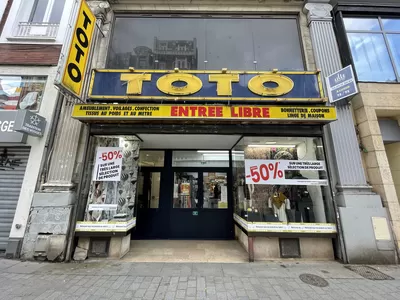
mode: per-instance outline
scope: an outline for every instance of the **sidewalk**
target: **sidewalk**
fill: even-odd
[[[400,299],[400,266],[373,266],[373,268],[393,278],[393,280],[369,280],[335,262],[279,262],[226,264],[212,263],[135,263],[116,261],[90,261],[82,263],[39,263],[0,259],[0,300],[19,299],[94,299],[98,300],[105,299],[282,299],[286,300],[305,299]],[[311,283],[325,287],[319,287],[304,283],[300,278],[312,279]],[[313,278],[303,274],[313,274],[320,277]]]

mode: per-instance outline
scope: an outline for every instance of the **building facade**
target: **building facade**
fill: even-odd
[[[368,182],[376,193],[382,197],[384,205],[389,210],[394,235],[398,236],[399,225],[398,204],[399,186],[397,154],[399,126],[397,121],[398,117],[397,65],[399,46],[396,42],[397,36],[396,27],[399,1],[382,1],[378,3],[367,1],[361,6],[351,1],[338,1],[334,3],[335,7],[333,16],[341,53],[343,64],[353,65],[358,79],[360,92],[352,101],[362,154]],[[375,49],[380,49],[379,55],[374,54]],[[365,49],[369,50],[363,53]]]
[[[130,239],[237,239],[249,254],[249,261],[293,257],[316,259],[339,259],[351,263],[392,263],[396,261],[397,239],[391,228],[397,219],[398,202],[384,202],[367,181],[351,107],[346,100],[332,106],[328,104],[324,89],[324,78],[343,67],[331,14],[333,6],[326,1],[152,1],[127,0],[123,1],[87,1],[97,19],[98,28],[92,39],[94,46],[87,72],[91,82],[82,104],[72,99],[63,103],[60,114],[61,126],[57,126],[52,152],[44,181],[32,198],[47,207],[39,211],[32,210],[21,253],[25,258],[48,257],[84,259],[89,256],[107,255],[120,258],[129,251]],[[47,215],[57,209],[61,231],[45,234],[44,226],[32,221],[32,216]]]
[[[0,103],[1,125],[0,149],[1,153],[0,186],[0,251],[5,252],[8,258],[24,252],[23,241],[33,211],[42,209],[33,205],[33,193],[39,189],[41,178],[41,172],[46,166],[45,156],[52,139],[50,127],[53,123],[53,117],[57,112],[58,92],[53,83],[57,71],[57,67],[72,5],[69,1],[1,1],[0,8],[0,82]],[[24,111],[28,111],[38,118],[34,123],[41,126],[46,124],[44,133],[39,136],[17,132],[17,115]]]

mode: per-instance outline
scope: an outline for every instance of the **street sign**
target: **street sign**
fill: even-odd
[[[351,65],[346,67],[331,75],[326,78],[326,84],[330,103],[333,103],[356,94],[358,93],[358,90],[353,70]]]
[[[43,137],[46,126],[46,119],[39,115],[28,110],[18,110],[15,119],[14,131],[25,133],[32,136]]]

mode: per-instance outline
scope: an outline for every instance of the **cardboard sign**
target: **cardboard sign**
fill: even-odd
[[[93,181],[120,181],[122,167],[123,151],[122,153],[123,147],[97,147],[95,167],[93,171]]]
[[[287,160],[249,160],[245,160],[245,166],[246,184],[257,184],[280,185],[328,185],[327,179],[312,179],[296,177],[298,178],[285,178],[285,171],[325,171],[326,169],[324,161],[309,161]]]

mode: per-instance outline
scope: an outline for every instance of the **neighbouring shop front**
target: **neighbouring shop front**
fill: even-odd
[[[191,16],[176,18],[161,15],[157,17],[116,17],[109,52],[107,69],[93,71],[88,99],[89,103],[75,105],[72,117],[90,125],[90,133],[86,153],[86,165],[81,184],[81,209],[75,231],[81,245],[89,245],[89,255],[103,254],[120,257],[129,251],[129,239],[237,239],[249,253],[250,260],[290,257],[333,259],[333,241],[337,232],[324,148],[323,125],[336,120],[335,108],[326,105],[319,72],[305,70],[296,17],[269,18],[249,17],[241,20],[221,17],[213,19]],[[281,31],[278,37],[268,24]],[[275,37],[276,45],[264,44]],[[133,37],[128,42],[127,33]]]

